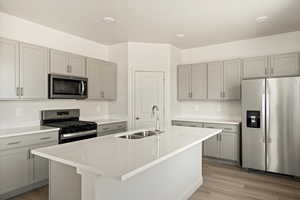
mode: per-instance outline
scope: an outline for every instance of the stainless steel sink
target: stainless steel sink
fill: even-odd
[[[152,136],[157,135],[162,133],[162,131],[152,131],[148,130],[146,131],[142,131],[138,132],[128,135],[119,136],[119,138],[126,139],[141,139],[143,138]]]

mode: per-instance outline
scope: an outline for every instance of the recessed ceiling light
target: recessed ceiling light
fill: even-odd
[[[185,37],[185,35],[181,33],[180,34],[176,34],[176,37],[181,38]]]
[[[104,16],[103,21],[108,24],[115,23],[116,21],[116,19],[112,17],[105,17]]]
[[[259,23],[263,23],[267,21],[268,20],[268,16],[263,16],[256,18],[256,22]]]

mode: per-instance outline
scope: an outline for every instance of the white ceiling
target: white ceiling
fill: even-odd
[[[129,41],[136,42],[170,43],[180,48],[188,48],[232,41],[293,31],[300,30],[300,0],[0,0],[0,11],[60,30],[108,45],[116,43]],[[102,19],[107,16],[116,18],[117,23],[111,24],[104,23]],[[268,21],[260,24],[255,21],[256,18],[265,15],[269,17]],[[179,33],[185,34],[185,38],[177,38],[175,35]]]

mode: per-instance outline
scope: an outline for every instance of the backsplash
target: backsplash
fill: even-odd
[[[86,119],[101,118],[107,117],[108,113],[108,102],[91,101],[83,100],[85,101],[71,100],[47,100],[45,101],[0,101],[0,112],[1,110],[0,119],[0,129],[39,125],[40,123],[40,111],[47,109],[60,109],[79,108],[81,112],[81,117]]]
[[[195,102],[179,102],[176,104],[180,106],[180,111],[181,112],[177,113],[176,117],[207,118],[225,119],[240,120],[241,118],[241,102],[239,101],[199,101]]]

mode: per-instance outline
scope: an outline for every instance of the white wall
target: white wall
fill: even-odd
[[[128,67],[129,65],[128,74],[129,90],[128,92],[129,96],[128,109],[130,126],[132,126],[134,116],[133,115],[134,113],[132,104],[134,91],[132,90],[133,86],[133,75],[134,71],[138,70],[151,71],[161,71],[165,73],[165,89],[166,93],[165,98],[165,103],[166,123],[170,123],[170,81],[169,73],[170,71],[170,45],[166,44],[139,43],[134,43],[130,42],[128,45]]]
[[[110,117],[115,118],[113,117],[120,118],[127,118],[128,116],[128,43],[121,43],[119,44],[113,45],[109,47],[109,60],[118,64],[117,85],[117,100],[115,101],[109,102],[109,113]]]
[[[9,15],[0,12],[0,37],[2,37],[25,42],[47,47],[66,51],[86,56],[98,58],[106,60],[108,59],[108,47],[98,43],[59,31]],[[0,128],[7,128],[21,126],[39,125],[40,117],[40,110],[51,108],[80,108],[81,110],[82,117],[89,118],[98,118],[107,116],[108,112],[108,106],[107,102],[78,101],[74,100],[48,100],[44,101],[0,101]]]
[[[227,43],[196,48],[183,50],[181,51],[182,63],[190,63],[205,62],[219,60],[224,60],[234,58],[240,58],[256,56],[300,51],[300,31],[296,32],[293,32],[258,38]],[[180,111],[175,115],[180,116],[201,117],[216,118],[228,118],[239,119],[240,117],[241,107],[240,102],[236,101],[229,102],[205,101],[199,102],[179,102],[175,105],[180,105]],[[173,84],[173,88],[177,86]]]

